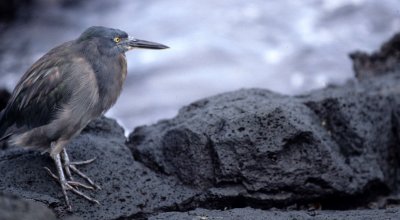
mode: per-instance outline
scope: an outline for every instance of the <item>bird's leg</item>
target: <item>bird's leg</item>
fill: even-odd
[[[64,168],[65,171],[68,179],[72,181],[73,181],[73,176],[72,178],[71,172],[69,167],[70,163],[69,157],[65,149],[66,148],[64,148],[61,153],[62,153],[62,157]]]
[[[66,190],[67,190],[67,185],[65,177],[62,166],[60,156],[60,154],[56,154],[53,159],[55,162],[58,174],[59,180],[60,186],[61,184],[63,194],[68,208],[68,210],[72,211],[72,207],[69,200]],[[72,188],[71,186],[70,188]]]
[[[64,148],[61,153],[62,153],[62,157],[64,162],[64,168],[67,174],[71,180],[72,180],[71,170],[87,181],[90,185],[97,189],[101,189],[102,188],[93,182],[95,181],[92,180],[86,175],[78,169],[77,170],[76,165],[83,165],[88,164],[93,162],[96,158],[84,161],[70,162],[69,157],[67,153],[65,148]]]
[[[54,174],[49,169],[45,167],[45,168],[51,176],[57,180],[61,186],[64,197],[65,200],[69,211],[72,211],[72,207],[67,194],[67,190],[70,190],[74,193],[94,203],[101,204],[95,199],[91,198],[75,188],[73,187],[76,186],[85,186],[85,185],[78,182],[72,181],[68,181],[66,180],[64,172],[60,154],[62,153],[60,152],[56,153],[52,153],[58,151],[52,151],[57,148],[56,147],[53,143],[51,146],[51,150],[52,150],[51,156],[54,161],[56,165],[58,176],[58,177]],[[91,188],[93,187],[88,187]]]

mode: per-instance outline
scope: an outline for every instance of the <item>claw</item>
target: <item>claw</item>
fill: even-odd
[[[82,187],[86,189],[94,190],[96,189],[91,186],[75,181],[68,181],[66,182],[72,186],[75,186]]]
[[[48,173],[49,175],[58,181],[59,181],[59,178],[47,167],[43,167]]]
[[[85,180],[93,187],[90,188],[95,189],[100,189],[102,188],[93,182],[95,181],[92,180],[86,175],[78,169],[77,169],[76,165],[85,165],[91,163],[97,159],[96,157],[88,160],[82,161],[70,162],[69,157],[65,149],[63,149],[62,152],[62,156],[64,163],[64,169],[65,169],[68,176],[70,176],[70,180],[73,180],[71,173],[71,170],[77,174]]]
[[[88,160],[82,161],[78,161],[70,162],[70,165],[84,165],[89,164],[93,162],[98,158],[96,157],[93,158]]]
[[[76,194],[88,200],[93,203],[95,203],[99,205],[100,205],[100,202],[99,201],[95,199],[90,197],[76,189],[70,186],[71,187],[70,190]]]
[[[86,189],[94,190],[96,189],[91,186],[75,181],[71,180],[67,180],[66,182],[72,187],[74,187],[76,189],[75,187],[82,187]],[[44,168],[52,178],[56,180],[60,185],[61,183],[59,179],[48,167],[44,167]]]
[[[95,188],[97,189],[101,189],[101,187],[96,184],[87,176],[78,169],[73,165],[70,166],[70,167],[72,171],[79,175],[80,176],[84,179],[91,185]]]

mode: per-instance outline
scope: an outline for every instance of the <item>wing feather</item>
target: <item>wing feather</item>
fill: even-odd
[[[9,133],[17,133],[25,131],[29,129],[47,124],[52,120],[59,110],[61,105],[67,102],[71,96],[71,92],[65,90],[69,89],[67,85],[67,76],[62,71],[66,66],[71,65],[71,60],[65,57],[56,55],[63,55],[58,52],[63,50],[60,47],[65,47],[68,45],[63,45],[54,49],[37,61],[26,73],[19,82],[13,92],[9,102],[4,111],[3,116],[0,121],[0,137],[9,135]],[[55,56],[60,57],[59,59],[53,57]]]

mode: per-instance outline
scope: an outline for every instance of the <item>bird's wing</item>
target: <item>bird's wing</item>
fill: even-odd
[[[63,63],[56,59],[47,59],[45,56],[33,65],[21,79],[14,90],[9,102],[3,114],[0,125],[0,137],[8,134],[11,132],[20,132],[35,127],[41,126],[49,123],[60,109],[61,105],[69,100],[71,95],[67,88],[66,75],[62,73]],[[13,127],[11,131],[7,131],[10,127]]]

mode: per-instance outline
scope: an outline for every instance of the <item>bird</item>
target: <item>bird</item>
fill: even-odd
[[[49,175],[57,181],[61,188],[68,211],[72,211],[72,206],[67,191],[71,191],[79,196],[99,205],[99,201],[83,193],[81,189],[101,189],[98,185],[76,167],[79,165],[92,163],[96,158],[84,161],[71,162],[65,148],[71,140],[80,134],[89,122],[101,116],[114,105],[122,90],[127,74],[127,62],[125,53],[135,48],[152,49],[165,49],[169,47],[159,43],[136,39],[122,30],[100,26],[93,26],[88,28],[76,39],[66,42],[52,49],[36,61],[25,73],[16,85],[6,106],[0,113],[0,144],[5,143],[9,146],[17,146],[42,151],[49,154],[55,164],[57,175],[52,172],[48,167],[44,167]],[[83,178],[86,184],[75,180],[72,175],[73,173]]]

